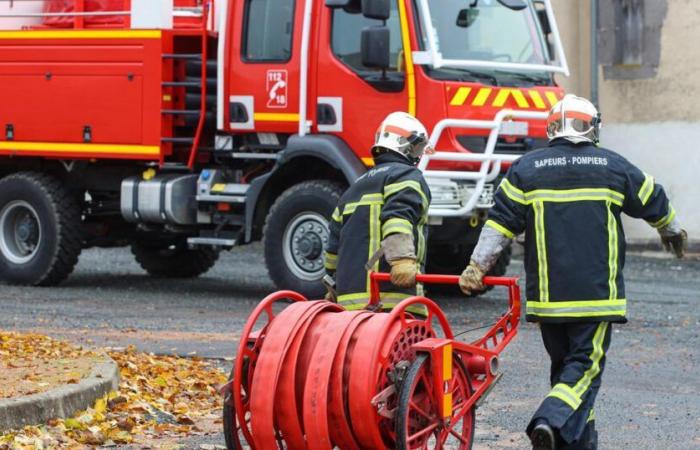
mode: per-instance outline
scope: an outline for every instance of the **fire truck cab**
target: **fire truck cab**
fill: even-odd
[[[327,221],[342,191],[374,163],[369,152],[377,126],[389,112],[400,110],[414,114],[432,131],[431,139],[438,152],[420,161],[432,191],[428,264],[431,272],[456,273],[464,265],[476,241],[498,179],[514,158],[544,143],[546,111],[563,95],[554,75],[569,73],[549,0],[52,0],[20,2],[0,9],[0,144],[0,278],[11,283],[52,286],[69,276],[83,247],[130,245],[139,264],[151,274],[169,277],[200,276],[216,262],[219,251],[262,239],[268,272],[277,285],[311,295],[322,294],[323,248],[328,236]],[[510,257],[507,251],[495,270],[502,275]]]

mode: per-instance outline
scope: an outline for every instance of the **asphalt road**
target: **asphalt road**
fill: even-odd
[[[91,345],[123,346],[132,343],[147,351],[209,357],[222,359],[222,367],[229,366],[237,344],[237,336],[249,312],[259,300],[274,289],[265,271],[259,246],[250,246],[225,254],[218,265],[204,277],[194,280],[167,280],[150,278],[143,273],[126,250],[91,250],[84,252],[73,276],[62,286],[55,288],[0,287],[0,329],[37,331]],[[625,270],[630,323],[616,326],[596,410],[602,449],[687,449],[700,447],[700,260],[677,261],[664,257],[630,256]],[[547,391],[548,363],[536,325],[522,324],[519,335],[502,356],[503,379],[478,414],[475,448],[529,448],[523,432],[531,414]],[[476,300],[457,297],[437,299],[446,312],[455,331],[490,323],[506,307],[504,293],[496,290]],[[221,434],[183,440],[184,448],[198,448],[201,443],[224,444]],[[516,260],[509,269],[512,275],[522,275],[522,264]]]

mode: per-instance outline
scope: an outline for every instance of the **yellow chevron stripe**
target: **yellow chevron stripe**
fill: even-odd
[[[558,103],[559,99],[557,95],[554,92],[550,91],[546,91],[545,94],[546,97],[552,107],[557,103]]]
[[[512,96],[520,108],[528,108],[529,104],[521,91],[517,89],[501,89],[498,93],[496,97],[493,102],[493,106],[498,107],[503,107],[508,99],[508,98]]]
[[[472,103],[473,106],[484,106],[492,90],[491,88],[481,88],[475,97]]]
[[[534,90],[533,90],[528,91],[531,98],[533,102],[535,107],[539,109],[546,109],[546,105],[538,91]]]
[[[467,98],[471,91],[471,87],[460,87],[455,94],[450,103],[451,106],[460,106],[464,104]]]

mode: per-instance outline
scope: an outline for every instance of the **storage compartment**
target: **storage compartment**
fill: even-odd
[[[122,182],[121,193],[121,211],[124,218],[130,222],[159,223],[167,223],[181,225],[193,225],[197,223],[196,187],[198,176],[193,174],[186,175],[160,175],[148,180],[144,180],[138,177],[127,178]]]

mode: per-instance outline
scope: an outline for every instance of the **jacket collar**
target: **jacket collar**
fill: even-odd
[[[395,152],[391,151],[385,151],[379,155],[374,157],[375,165],[379,165],[391,163],[397,163],[412,166],[412,164],[404,157]]]

